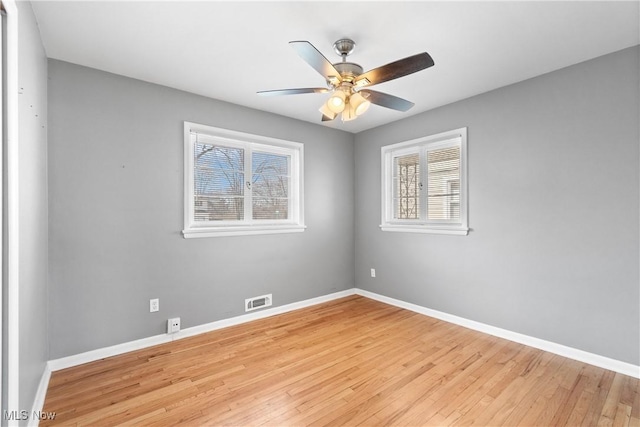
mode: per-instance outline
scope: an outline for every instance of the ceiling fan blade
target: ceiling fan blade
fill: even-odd
[[[355,86],[361,87],[378,84],[411,74],[433,66],[434,62],[428,53],[424,52],[385,65],[366,72],[358,76],[354,82]]]
[[[368,90],[362,90],[358,92],[366,99],[372,103],[380,106],[400,111],[405,112],[412,108],[415,104],[402,98],[376,91]]]
[[[325,93],[330,90],[326,88],[297,88],[295,89],[289,89],[271,90],[261,91],[257,92],[258,95],[265,96],[293,95],[297,94],[318,93]]]
[[[320,53],[312,44],[307,41],[291,41],[289,43],[296,51],[300,57],[304,60],[327,80],[330,81],[337,79],[337,83],[341,81],[341,76],[329,60]]]
[[[337,115],[332,118],[324,114],[322,116],[322,122],[329,121],[330,121],[334,120]]]

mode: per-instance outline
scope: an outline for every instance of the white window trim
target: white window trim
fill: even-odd
[[[285,233],[303,232],[306,227],[304,223],[303,171],[304,145],[300,143],[224,129],[185,121],[184,126],[184,228],[182,232],[185,238],[193,238]],[[280,152],[292,154],[290,169],[291,182],[290,193],[290,219],[285,221],[275,221],[246,219],[240,224],[230,221],[211,223],[199,223],[194,220],[194,144],[191,137],[192,132],[197,133],[204,138],[222,143],[226,146],[249,147],[254,151]],[[251,165],[250,158],[244,162]]]
[[[380,227],[382,231],[460,235],[467,235],[469,230],[468,225],[467,142],[467,127],[457,129],[433,135],[381,147],[381,223]],[[393,219],[393,155],[413,152],[417,149],[421,154],[421,162],[424,163],[424,153],[430,149],[458,144],[460,140],[460,223],[454,223],[439,221],[427,221],[419,219]],[[426,208],[426,197],[422,196],[420,206]],[[421,164],[421,170],[426,172],[425,165]]]

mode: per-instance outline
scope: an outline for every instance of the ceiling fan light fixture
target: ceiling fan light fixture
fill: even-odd
[[[341,120],[344,122],[353,120],[357,118],[356,111],[356,110],[351,103],[348,103],[341,115]]]
[[[332,112],[337,113],[341,113],[345,109],[346,101],[346,96],[344,92],[340,90],[336,90],[331,96],[327,102],[327,106]]]
[[[354,109],[355,115],[358,116],[362,115],[363,113],[367,111],[371,103],[360,94],[359,93],[355,93],[350,96],[349,101],[350,106]]]
[[[319,110],[323,115],[328,117],[331,120],[335,119],[338,113],[335,112],[330,109],[328,105],[328,100],[327,103],[323,104]]]

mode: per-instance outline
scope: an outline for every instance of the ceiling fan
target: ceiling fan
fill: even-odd
[[[425,52],[404,58],[365,72],[359,64],[345,61],[347,57],[353,50],[356,44],[353,40],[345,38],[337,41],[333,44],[334,51],[342,57],[342,61],[333,64],[308,41],[292,41],[288,43],[295,49],[299,56],[326,79],[327,88],[301,88],[259,91],[259,95],[266,96],[332,92],[331,96],[320,109],[323,121],[334,120],[340,113],[342,121],[349,121],[364,113],[369,107],[371,103],[384,107],[404,112],[413,107],[414,103],[398,97],[384,93],[363,88],[388,81],[414,73],[433,66],[434,62],[430,55]]]

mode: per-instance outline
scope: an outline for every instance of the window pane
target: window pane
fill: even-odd
[[[286,198],[288,197],[289,181],[289,177],[272,175],[260,175],[254,174],[252,189],[254,198],[269,197],[275,197]]]
[[[209,144],[196,143],[194,152],[195,158],[195,166],[198,167],[224,170],[231,171],[244,172],[244,150],[240,148],[225,147],[209,145]]]
[[[419,154],[415,153],[394,158],[394,165],[393,163],[394,175],[393,202],[395,219],[418,219],[420,216],[419,207],[420,177]]]
[[[201,221],[242,220],[244,217],[244,201],[243,197],[220,197],[200,195],[196,195],[194,198],[195,207],[194,216],[195,221]]]
[[[289,218],[288,208],[289,204],[289,199],[290,173],[289,169],[290,161],[290,156],[270,153],[253,152],[252,157],[252,197],[253,219],[266,220],[283,220]]]
[[[427,152],[428,175],[428,219],[433,220],[441,220],[460,221],[460,147],[450,147],[445,149],[432,150]]]
[[[254,174],[258,173],[262,174],[263,173],[289,176],[289,156],[285,155],[259,152],[255,151],[252,155],[252,171]]]
[[[283,220],[288,219],[288,199],[276,198],[259,198],[253,197],[253,219],[260,220],[277,220],[275,219]]]
[[[200,168],[195,168],[195,195],[227,195],[242,196],[244,191],[244,174],[233,172]]]
[[[195,221],[244,220],[244,189],[245,185],[244,168],[244,151],[238,148],[222,147],[205,144],[196,143],[194,153],[194,217]]]

